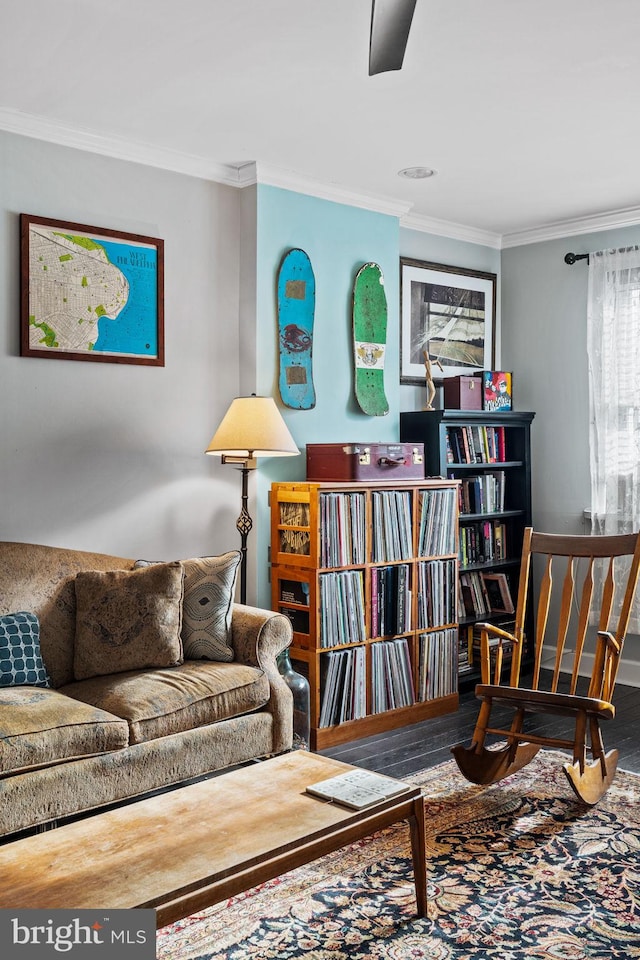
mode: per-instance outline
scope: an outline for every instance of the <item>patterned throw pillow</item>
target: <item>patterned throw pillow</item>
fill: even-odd
[[[50,681],[41,655],[39,621],[35,614],[28,612],[19,612],[0,617],[0,687],[24,685],[50,687]]]
[[[182,639],[185,659],[203,659],[225,662],[234,660],[231,632],[232,609],[235,587],[241,556],[240,551],[231,551],[220,556],[192,559],[183,562],[185,573],[185,587],[183,609]]]
[[[183,582],[183,568],[179,562],[158,564],[139,570],[93,571],[77,573],[75,580],[76,606],[76,631],[74,653],[74,674],[76,680],[134,670],[177,665],[183,661],[181,637]]]
[[[236,581],[241,559],[240,551],[231,551],[219,556],[196,558],[182,561],[185,573],[182,630],[182,640],[185,659],[204,659],[221,662],[231,662],[234,658],[231,633],[232,608]],[[135,568],[152,566],[160,561],[137,560]]]

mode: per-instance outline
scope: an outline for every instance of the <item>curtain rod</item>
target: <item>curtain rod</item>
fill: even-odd
[[[566,254],[564,258],[564,262],[571,266],[580,260],[585,260],[589,263],[589,254],[575,254],[570,252]]]

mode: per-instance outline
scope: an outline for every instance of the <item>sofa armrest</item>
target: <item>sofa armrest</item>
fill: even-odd
[[[271,692],[270,701],[267,708],[273,717],[273,752],[278,753],[291,749],[293,742],[293,699],[291,691],[279,673],[276,659],[279,654],[290,646],[293,636],[292,624],[286,616],[272,611],[234,603],[232,619],[232,641],[237,661],[263,670],[269,681]]]

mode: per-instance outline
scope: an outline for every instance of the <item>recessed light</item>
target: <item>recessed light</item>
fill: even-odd
[[[422,166],[406,167],[398,172],[398,176],[409,179],[423,179],[431,177],[435,175],[436,171],[430,168]]]

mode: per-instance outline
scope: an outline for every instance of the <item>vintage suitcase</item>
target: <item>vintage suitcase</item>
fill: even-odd
[[[464,376],[448,377],[443,379],[444,391],[444,403],[445,409],[475,410],[481,410],[483,405],[483,381],[481,376]]]
[[[424,443],[350,443],[308,444],[306,448],[307,466],[307,479],[313,481],[367,481],[371,482],[421,479],[425,476],[424,453]]]

